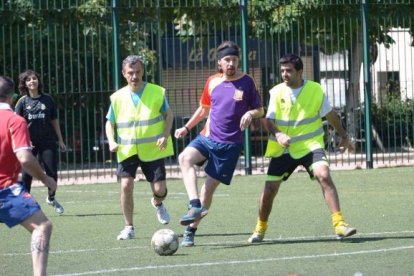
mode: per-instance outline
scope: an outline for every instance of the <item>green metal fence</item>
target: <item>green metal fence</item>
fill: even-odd
[[[157,83],[167,88],[169,102],[175,114],[175,127],[181,127],[196,109],[204,83],[208,76],[216,71],[215,48],[224,40],[235,40],[243,49],[242,68],[254,77],[266,107],[269,89],[280,81],[278,59],[283,54],[293,52],[301,56],[305,63],[304,77],[321,82],[334,108],[338,110],[351,138],[356,142],[357,153],[338,155],[336,134],[326,127],[327,152],[333,166],[361,167],[388,166],[413,163],[414,69],[413,35],[414,31],[414,0],[394,0],[374,1],[355,0],[343,1],[210,0],[186,1],[171,0],[143,1],[88,0],[82,1],[56,0],[0,0],[0,62],[1,74],[10,76],[16,80],[19,73],[29,68],[37,71],[41,74],[46,92],[54,96],[59,108],[59,117],[68,151],[60,154],[60,180],[68,182],[95,181],[114,178],[115,156],[109,152],[104,132],[105,117],[109,103],[109,95],[125,84],[120,72],[122,59],[132,53],[140,55],[145,59],[146,80]],[[246,145],[237,173],[263,173],[268,161],[263,156],[268,137],[262,126],[261,120],[257,120],[246,135]],[[168,171],[171,177],[180,176],[176,160],[179,153],[200,130],[201,124],[186,140],[174,140],[176,155],[168,160]]]

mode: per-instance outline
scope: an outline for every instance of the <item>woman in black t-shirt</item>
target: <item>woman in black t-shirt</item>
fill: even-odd
[[[37,73],[31,70],[27,70],[19,75],[19,91],[22,96],[16,104],[15,112],[26,119],[33,147],[32,151],[42,165],[47,175],[51,177],[57,181],[57,169],[58,155],[56,143],[56,137],[58,142],[59,147],[62,152],[66,151],[66,147],[63,140],[57,116],[57,110],[54,102],[51,96],[46,94],[42,93],[42,83]],[[46,201],[49,205],[52,205],[57,213],[62,214],[64,210],[63,206],[56,201],[55,194],[49,192]],[[29,192],[31,191],[32,176],[23,170],[22,173],[22,181]]]

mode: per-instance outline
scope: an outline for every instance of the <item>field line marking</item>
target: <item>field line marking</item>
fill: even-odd
[[[180,264],[168,265],[150,266],[136,267],[126,268],[112,269],[92,271],[81,272],[77,273],[59,274],[55,274],[54,276],[78,276],[83,275],[102,274],[122,272],[135,271],[149,270],[158,269],[169,269],[187,267],[193,267],[223,265],[236,264],[257,263],[262,262],[283,261],[303,259],[308,259],[328,257],[332,257],[352,255],[368,254],[377,253],[381,253],[393,251],[398,251],[405,250],[414,249],[414,245],[410,245],[412,246],[407,246],[388,248],[379,249],[337,253],[323,254],[310,255],[296,256],[291,256],[272,258],[260,259],[242,260],[238,260],[219,262],[210,262],[198,263]]]
[[[76,253],[95,252],[113,250],[130,250],[137,249],[150,248],[150,246],[134,246],[132,247],[120,247],[99,249],[95,248],[80,249],[58,250],[54,251],[50,251],[49,254],[67,254]],[[330,239],[337,237],[333,235],[327,235],[325,236],[311,236],[293,237],[289,237],[268,239],[264,239],[264,242],[288,241],[295,240],[315,240],[323,238]],[[360,233],[354,237],[375,236],[384,235],[403,234],[407,234],[414,233],[414,230],[405,230],[403,231],[390,231],[386,232]],[[238,244],[244,241],[219,241],[221,242],[201,243],[199,245],[215,245]],[[7,256],[11,257],[16,256],[31,255],[31,252],[16,253],[0,253],[0,257],[2,256],[7,257]]]

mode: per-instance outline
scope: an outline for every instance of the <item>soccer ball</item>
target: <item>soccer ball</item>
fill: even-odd
[[[179,245],[179,242],[177,234],[173,231],[169,229],[160,229],[153,234],[151,241],[151,245],[153,249],[158,255],[165,256],[174,254],[178,249]]]

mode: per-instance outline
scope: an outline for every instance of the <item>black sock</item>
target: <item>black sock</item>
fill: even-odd
[[[190,205],[193,207],[200,208],[201,206],[201,204],[200,199],[192,199],[194,200],[190,200]]]
[[[197,229],[198,228],[194,228],[190,226],[187,226],[186,231],[192,232],[194,235],[195,233]]]
[[[55,193],[57,192],[53,192],[53,193],[48,195],[48,199],[49,201],[53,201],[55,198]],[[48,188],[49,193],[50,191],[50,189]]]

